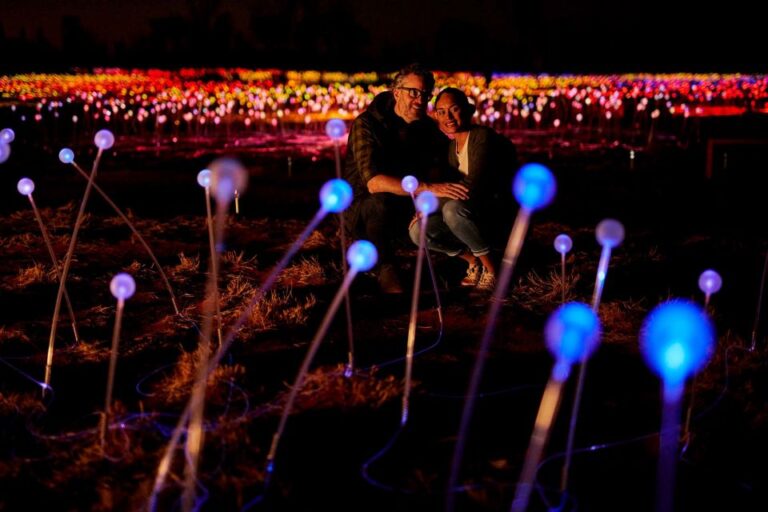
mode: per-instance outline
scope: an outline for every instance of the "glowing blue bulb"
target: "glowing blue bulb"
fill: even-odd
[[[247,186],[248,174],[244,167],[237,160],[229,158],[220,158],[211,163],[210,168],[212,174],[211,189],[217,201],[222,204],[228,204],[234,196],[236,190],[241,196]]]
[[[67,164],[71,164],[74,160],[74,152],[69,148],[63,148],[59,153],[59,159],[62,163]]]
[[[523,166],[517,173],[513,182],[513,194],[521,206],[529,210],[535,210],[546,206],[554,197],[556,190],[556,181],[551,171],[543,165],[535,163],[531,163]]]
[[[344,179],[331,179],[324,184],[320,191],[320,201],[322,207],[325,211],[337,213],[346,209],[352,201],[353,193],[350,185]]]
[[[110,291],[115,298],[124,300],[129,298],[134,294],[136,287],[135,282],[131,275],[124,273],[119,273],[113,277],[110,283]]]
[[[339,140],[345,135],[346,131],[346,124],[342,119],[334,118],[328,121],[325,126],[325,131],[328,137],[334,140]]]
[[[613,248],[617,246],[623,241],[625,233],[623,225],[619,221],[612,219],[605,219],[599,223],[596,229],[596,238],[600,245],[606,247]]]
[[[11,148],[9,144],[4,143],[0,143],[0,163],[7,161],[10,156],[11,152]]]
[[[26,196],[30,196],[33,192],[35,188],[35,185],[32,179],[27,178],[23,178],[18,181],[17,185],[17,189],[19,193]]]
[[[94,137],[94,142],[96,146],[102,150],[106,150],[110,148],[114,145],[115,140],[114,136],[111,131],[104,129],[97,132]]]
[[[417,210],[423,214],[428,215],[432,213],[437,209],[438,203],[438,199],[432,192],[428,191],[424,191],[418,195],[415,202]]]
[[[6,128],[1,130],[0,131],[0,142],[7,144],[9,144],[14,141],[15,137],[15,132],[10,128]]]
[[[554,247],[556,251],[562,254],[566,254],[571,250],[572,246],[572,239],[566,234],[560,234],[555,238],[554,243]]]
[[[208,169],[202,169],[197,175],[197,182],[201,187],[208,188],[211,184],[211,179],[212,172]]]
[[[376,264],[378,257],[376,248],[371,242],[364,240],[358,240],[351,245],[347,252],[347,261],[352,270],[365,272],[369,270]]]
[[[401,186],[404,191],[411,194],[418,188],[419,182],[417,178],[411,175],[409,175],[404,177],[401,181]]]
[[[545,329],[545,338],[547,346],[558,361],[570,365],[589,356],[598,345],[600,333],[600,323],[594,311],[585,304],[573,302],[564,305],[559,308],[549,317]]]
[[[640,335],[641,349],[648,364],[665,382],[674,386],[681,385],[688,376],[701,368],[710,355],[714,340],[714,332],[710,321],[697,306],[685,301],[671,301],[658,306],[646,318]]]
[[[722,285],[722,280],[720,275],[715,270],[706,270],[700,275],[698,283],[700,290],[706,294],[710,294],[718,292]]]

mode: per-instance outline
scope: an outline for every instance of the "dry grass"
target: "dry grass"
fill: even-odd
[[[180,263],[169,269],[170,275],[177,277],[180,275],[195,273],[199,272],[200,261],[200,257],[199,255],[188,257],[183,252],[178,254]]]
[[[32,266],[19,269],[18,273],[13,281],[13,285],[18,288],[24,288],[30,285],[55,281],[55,272],[51,266],[50,272],[45,265],[38,263],[34,263]]]
[[[309,310],[316,305],[317,299],[312,293],[302,298],[295,298],[291,289],[270,292],[255,305],[248,318],[248,326],[261,330],[270,330],[282,327],[303,325],[307,322]]]
[[[325,271],[323,267],[315,256],[308,258],[302,258],[296,263],[287,267],[281,272],[278,282],[284,285],[293,287],[312,286],[316,286],[324,284],[326,280]]]
[[[575,287],[580,279],[580,274],[572,272],[566,273],[564,282],[559,271],[553,271],[545,278],[538,275],[535,271],[531,271],[525,276],[521,278],[511,292],[513,301],[525,309],[531,311],[550,312],[561,303],[563,290],[565,286],[565,302],[575,300]]]
[[[29,338],[22,330],[14,328],[4,326],[0,326],[0,342],[11,341],[17,341],[28,342],[31,340]]]
[[[172,372],[158,381],[154,387],[155,396],[166,404],[173,403],[187,399],[190,395],[193,384],[197,374],[198,362],[198,351],[182,353]],[[227,400],[228,392],[228,384],[242,378],[246,372],[245,368],[241,365],[220,365],[209,375],[207,383],[206,401],[212,404],[223,403]]]
[[[631,299],[623,301],[604,302],[600,304],[599,311],[599,316],[602,327],[602,341],[605,343],[622,344],[636,344],[643,319],[648,310],[643,300],[635,300]]]
[[[230,272],[239,272],[245,270],[251,270],[257,266],[257,256],[246,258],[243,252],[228,251],[221,256],[221,267],[227,267]]]
[[[340,365],[321,367],[307,374],[303,385],[298,395],[292,412],[296,413],[306,410],[314,409],[345,408],[365,406],[374,409],[378,409],[387,402],[402,394],[402,386],[399,380],[391,375],[381,378],[375,369],[368,370],[365,374],[358,373],[352,378],[344,377],[344,365]],[[275,411],[280,413],[290,391],[286,390],[277,396],[273,403]]]
[[[328,248],[332,248],[337,247],[336,241],[331,239],[327,236],[320,230],[314,230],[309,236],[302,246],[303,250],[310,250]]]

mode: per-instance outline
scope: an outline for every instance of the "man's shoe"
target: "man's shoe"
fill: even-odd
[[[393,265],[389,264],[381,266],[378,278],[382,292],[386,294],[399,294],[404,292],[398,275]]]
[[[481,290],[492,291],[495,289],[497,283],[496,279],[496,275],[492,272],[484,269],[480,278],[477,284],[477,288]]]
[[[474,264],[470,264],[467,270],[466,275],[461,282],[461,286],[476,286],[481,278],[482,268],[483,268],[479,263],[475,262]]]

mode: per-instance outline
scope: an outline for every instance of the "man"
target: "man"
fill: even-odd
[[[367,238],[377,247],[379,256],[379,281],[384,293],[402,293],[402,287],[394,265],[394,239],[405,237],[409,220],[413,213],[412,201],[401,187],[401,179],[407,175],[415,175],[421,183],[415,194],[429,189],[439,197],[467,199],[468,188],[461,183],[427,182],[438,176],[446,164],[447,139],[425,112],[434,87],[434,76],[416,63],[401,70],[395,77],[391,90],[378,94],[367,109],[354,120],[350,129],[344,177],[354,189],[354,200],[345,218],[348,230],[353,238]]]

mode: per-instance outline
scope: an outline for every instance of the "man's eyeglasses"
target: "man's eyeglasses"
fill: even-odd
[[[415,99],[420,97],[424,100],[429,100],[432,96],[431,92],[429,91],[419,89],[410,87],[397,87],[397,89],[403,90],[407,92],[410,98]]]

